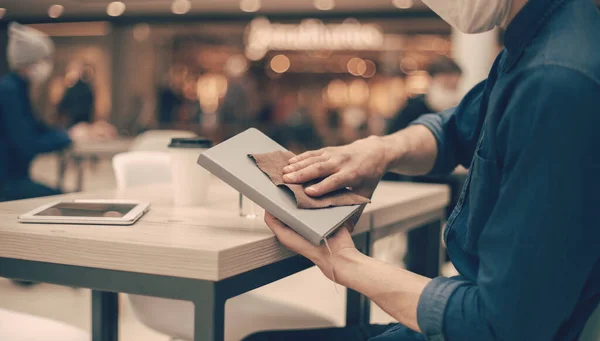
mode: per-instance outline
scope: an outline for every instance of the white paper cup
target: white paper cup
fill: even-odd
[[[198,157],[204,151],[212,146],[212,142],[204,138],[173,138],[169,147],[171,155],[174,202],[175,206],[199,206],[205,204],[207,198],[211,176],[209,172],[197,164]]]

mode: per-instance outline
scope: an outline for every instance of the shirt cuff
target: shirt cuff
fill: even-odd
[[[443,142],[444,141],[443,136],[444,133],[442,124],[443,120],[440,114],[425,114],[414,121],[408,126],[415,125],[423,125],[429,129],[435,137],[437,145],[438,151],[438,156],[432,169],[428,174],[437,174],[442,173],[445,168],[445,161],[443,157],[439,157],[442,155],[446,155],[445,150],[446,148]]]
[[[425,288],[420,297],[417,309],[417,321],[423,335],[425,335],[427,340],[432,341],[444,341],[445,338],[443,334],[444,316],[447,304],[454,291],[466,282],[460,280],[441,277],[437,277],[432,280]]]

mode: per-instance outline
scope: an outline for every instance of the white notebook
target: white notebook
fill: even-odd
[[[289,226],[312,243],[318,245],[347,220],[359,209],[361,205],[315,209],[298,209],[292,192],[278,187],[256,166],[253,160],[249,158],[247,154],[257,154],[286,149],[258,130],[251,128],[221,143],[202,153],[197,163],[209,171]]]

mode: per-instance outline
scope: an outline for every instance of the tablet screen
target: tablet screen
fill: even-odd
[[[52,206],[34,215],[37,216],[52,216],[75,217],[94,217],[117,218],[122,218],[138,205],[134,204],[104,203],[86,203],[64,202]]]

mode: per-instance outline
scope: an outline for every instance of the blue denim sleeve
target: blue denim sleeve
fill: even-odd
[[[53,129],[35,121],[32,115],[28,110],[27,103],[22,102],[26,99],[20,97],[16,87],[9,84],[3,84],[0,88],[0,126],[9,127],[11,128],[6,130],[6,136],[11,145],[18,150],[18,153],[23,160],[32,160],[37,154],[59,150],[68,146],[71,142],[67,133],[63,130]],[[45,129],[39,129],[42,125]]]
[[[443,330],[444,315],[450,298],[456,289],[462,285],[468,283],[457,278],[447,278],[439,277],[433,279],[425,288],[420,298],[417,311],[417,316],[419,327],[428,340],[433,341],[444,341]]]
[[[447,127],[455,114],[457,108],[452,108],[450,109],[438,114],[430,114],[424,115],[411,123],[412,126],[418,124],[423,125],[429,129],[436,139],[438,150],[438,156],[433,168],[430,172],[430,174],[443,174],[451,172],[456,166],[458,164],[453,150],[457,141],[454,139],[449,139],[446,135]]]
[[[479,271],[475,282],[438,278],[429,284],[421,296],[418,308],[418,323],[424,334],[434,341],[491,340],[530,341],[552,340],[560,332],[578,332],[561,330],[562,324],[569,320],[598,262],[600,239],[600,213],[597,196],[600,191],[600,160],[597,156],[597,128],[600,124],[600,116],[596,114],[597,98],[600,86],[577,72],[558,67],[547,67],[530,71],[516,91],[512,91],[509,102],[497,130],[497,138],[506,147],[501,156],[502,182],[493,210],[478,239]]]
[[[486,82],[484,81],[474,87],[463,99],[458,107],[450,109],[438,114],[432,114],[424,115],[411,123],[411,125],[419,124],[425,126],[432,132],[436,139],[438,150],[438,156],[434,166],[430,173],[435,175],[442,174],[447,174],[451,172],[460,164],[467,168],[469,167],[475,148],[483,120],[481,119],[480,107]]]

